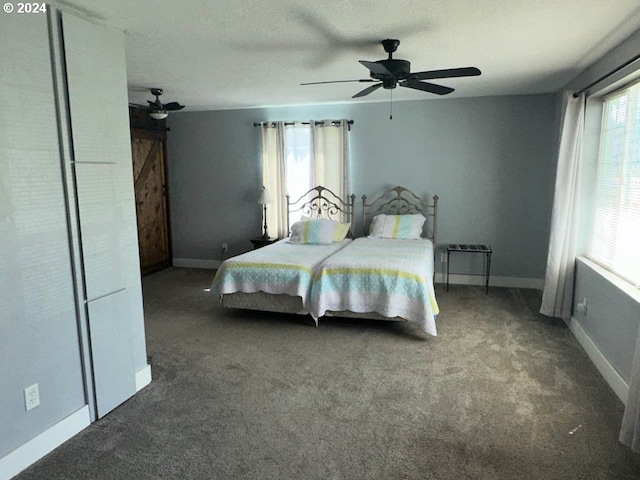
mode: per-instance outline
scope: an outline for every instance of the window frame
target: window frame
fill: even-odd
[[[605,150],[617,152],[615,144],[612,151],[610,143],[615,134],[611,134],[613,128],[607,128],[607,116],[610,112],[609,105],[627,93],[630,99],[625,110],[625,124],[622,128],[624,137],[622,155],[623,160],[621,170],[618,175],[623,177],[611,188],[619,190],[614,197],[619,201],[624,196],[620,191],[625,189],[625,181],[636,176],[628,177],[628,169],[640,167],[632,165],[640,160],[640,79],[636,79],[598,97],[600,117],[600,127],[598,131],[597,147],[594,164],[593,179],[589,178],[586,191],[591,198],[589,203],[590,211],[588,217],[588,232],[584,256],[632,285],[636,288],[640,288],[640,269],[636,267],[629,268],[630,272],[620,268],[621,261],[616,254],[602,254],[602,246],[594,247],[594,241],[606,239],[618,253],[629,252],[629,248],[620,248],[620,244],[616,241],[617,235],[613,235],[605,229],[603,234],[603,225],[598,223],[598,212],[607,211],[607,202],[601,201],[605,184],[600,174],[602,170],[603,161],[607,164],[614,164],[616,160],[603,160]],[[620,228],[620,208],[615,211],[616,218],[607,219],[618,232]],[[640,173],[635,188],[631,188],[631,193],[634,198],[630,203],[634,203],[635,198],[640,199]],[[637,206],[622,213],[629,215],[640,215],[640,201]],[[638,263],[638,257],[632,254],[631,259]],[[631,231],[629,243],[633,243],[633,231]],[[637,153],[637,159],[632,155],[634,148]],[[602,257],[610,255],[610,261]],[[633,220],[628,222],[633,225]]]

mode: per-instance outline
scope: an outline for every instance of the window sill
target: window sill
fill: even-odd
[[[640,289],[631,283],[615,274],[597,263],[584,256],[578,256],[577,259],[584,263],[633,299],[639,303],[640,303]]]

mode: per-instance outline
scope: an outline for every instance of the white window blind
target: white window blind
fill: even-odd
[[[588,257],[640,287],[640,83],[633,86],[605,97],[594,200],[593,227]]]

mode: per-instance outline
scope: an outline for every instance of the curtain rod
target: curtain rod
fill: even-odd
[[[618,72],[624,68],[635,62],[640,59],[640,54],[638,54],[609,72],[599,78],[585,87],[578,91],[573,94],[573,97],[576,98],[581,94],[585,92],[597,84]]]
[[[275,125],[275,122],[254,122],[253,125],[255,127],[261,126],[264,124],[270,124]],[[339,120],[335,120],[331,121],[331,125],[336,125],[341,123],[343,121]],[[322,125],[326,122],[324,121],[314,121],[315,125]],[[284,122],[284,125],[287,126],[291,125],[295,125],[296,122]],[[346,120],[347,125],[352,125],[354,124],[354,120]],[[309,122],[299,122],[304,125],[308,125],[311,123]]]

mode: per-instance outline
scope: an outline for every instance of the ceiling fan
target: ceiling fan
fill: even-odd
[[[423,81],[433,79],[472,76],[480,75],[481,71],[475,67],[468,67],[418,72],[410,72],[410,62],[406,60],[394,59],[392,56],[401,42],[396,39],[387,39],[380,42],[388,55],[387,59],[375,61],[358,61],[370,71],[370,78],[353,80],[343,80],[302,83],[301,85],[310,85],[331,83],[364,82],[378,82],[355,94],[352,98],[362,97],[368,95],[381,87],[385,89],[394,89],[398,86],[419,90],[439,95],[445,95],[453,92],[454,88]]]
[[[131,106],[138,108],[149,110],[149,115],[156,120],[160,120],[167,117],[169,111],[174,111],[183,109],[185,107],[177,102],[172,102],[164,104],[159,101],[159,96],[163,94],[163,90],[159,88],[151,88],[150,91],[156,97],[155,101],[147,101],[149,105],[142,105],[130,103]]]

